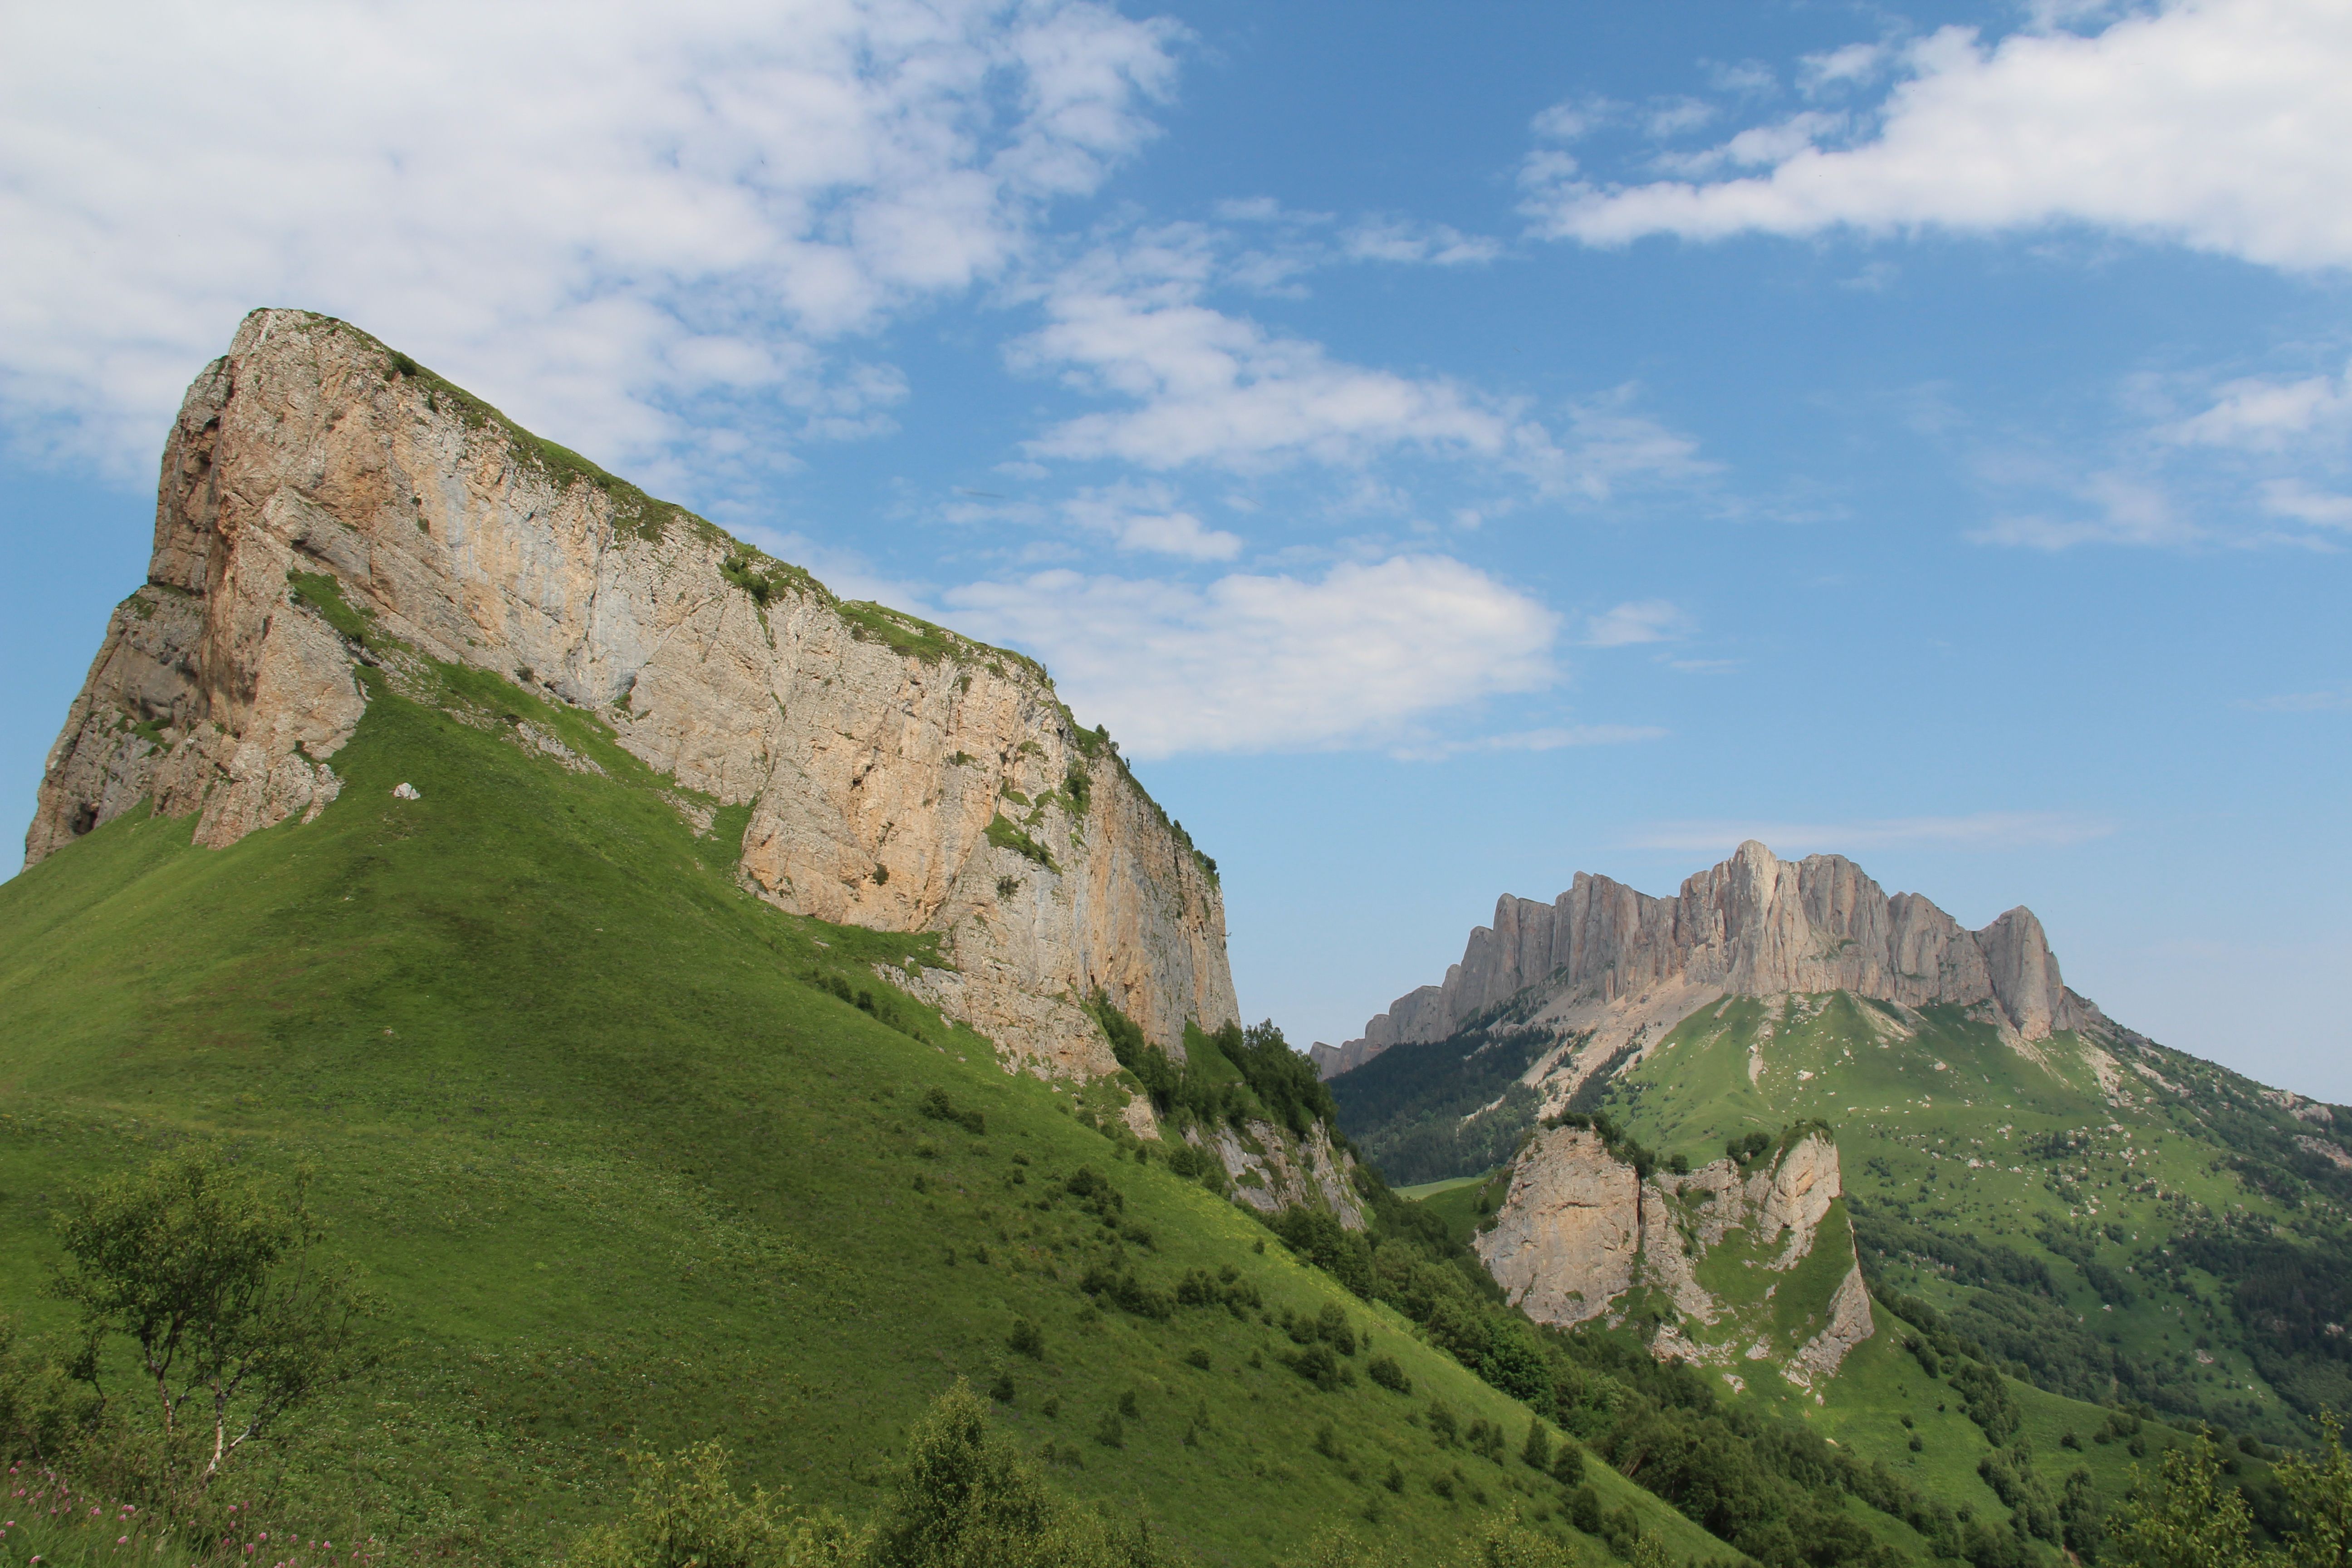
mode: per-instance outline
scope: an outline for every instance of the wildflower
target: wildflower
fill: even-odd
[[[118,1546],[126,1543],[129,1536],[125,1535],[118,1538]]]

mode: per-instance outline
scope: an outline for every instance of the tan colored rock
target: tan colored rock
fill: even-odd
[[[1438,1042],[1481,1020],[1501,1017],[1559,1025],[1563,1037],[1629,996],[1676,986],[1694,1009],[1726,994],[1756,996],[1843,990],[1909,1006],[1990,1004],[1998,1018],[2027,1042],[2105,1021],[2095,1006],[2065,988],[2040,923],[2027,910],[2014,910],[1971,933],[1930,902],[1911,893],[1888,896],[1853,862],[1833,855],[1785,863],[1751,839],[1719,865],[1692,876],[1673,899],[1651,898],[1605,878],[1578,873],[1570,889],[1549,905],[1508,896],[1499,899],[1493,926],[1476,928],[1441,985],[1417,988],[1367,1022],[1363,1036],[1318,1055],[1325,1077],[1354,1068],[1394,1044]]]
[[[612,723],[621,744],[683,787],[753,809],[740,853],[746,884],[787,910],[881,930],[938,931],[955,967],[917,976],[915,989],[1038,1070],[1091,1075],[1113,1069],[1106,1041],[1077,1001],[1102,989],[1158,1043],[1178,1053],[1187,1017],[1211,1029],[1237,1018],[1216,880],[1114,756],[1081,738],[1042,669],[1024,658],[870,606],[844,605],[809,579],[533,439],[453,387],[400,371],[384,347],[347,325],[304,312],[266,310],[247,318],[227,354],[193,385],[166,445],[149,583],[120,608],[47,766],[26,849],[29,865],[150,795],[162,814],[196,816],[197,841],[215,847],[322,808],[339,787],[328,764],[364,710],[356,647],[289,592],[289,571],[331,577],[379,641],[511,677]],[[772,584],[764,605],[720,570],[744,559]],[[988,839],[1000,814],[1052,864]]]
[[[1507,1296],[1539,1321],[1567,1325],[1608,1314],[1626,1292],[1640,1284],[1666,1295],[1683,1320],[1662,1321],[1650,1346],[1660,1356],[1724,1369],[1737,1359],[1770,1360],[1779,1354],[1769,1331],[1771,1308],[1758,1304],[1737,1310],[1713,1295],[1699,1280],[1699,1262],[1736,1231],[1759,1247],[1780,1246],[1777,1257],[1750,1265],[1785,1275],[1810,1253],[1842,1187],[1836,1145],[1823,1134],[1811,1132],[1745,1173],[1726,1158],[1690,1173],[1642,1181],[1591,1131],[1559,1127],[1539,1131],[1517,1157],[1506,1202],[1473,1247]],[[1780,1365],[1783,1375],[1806,1389],[1834,1374],[1848,1350],[1873,1331],[1868,1296],[1848,1243],[1849,1269],[1828,1305],[1826,1326]],[[1762,1301],[1769,1302],[1786,1280],[1766,1287]]]
[[[1857,1262],[1845,1275],[1832,1300],[1830,1321],[1823,1330],[1803,1344],[1783,1369],[1783,1375],[1792,1384],[1809,1390],[1834,1376],[1851,1350],[1875,1332],[1868,1292]]]
[[[1569,1325],[1597,1316],[1631,1286],[1642,1238],[1640,1183],[1632,1168],[1612,1159],[1598,1135],[1580,1129],[1540,1130],[1514,1166],[1510,1189],[1492,1227],[1475,1237],[1473,1248],[1510,1300],[1538,1322]]]

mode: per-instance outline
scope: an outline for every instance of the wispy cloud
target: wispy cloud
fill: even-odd
[[[1557,679],[1552,656],[1559,618],[1538,602],[1467,564],[1442,556],[1399,556],[1374,563],[1341,563],[1317,578],[1234,573],[1202,585],[1053,571],[1016,581],[968,584],[942,595],[961,627],[1034,651],[1054,669],[1061,692],[1084,717],[1107,724],[1130,753],[1305,751],[1395,744],[1425,716],[1499,693],[1538,691]]]
[[[2237,705],[2252,710],[2280,713],[2352,711],[2352,689],[2273,695],[2242,700]]]
[[[1060,504],[1063,515],[1085,530],[1111,540],[1124,550],[1160,553],[1198,561],[1230,561],[1241,553],[1243,540],[1232,532],[1209,527],[1197,515],[1181,507],[1172,489],[1159,482],[1124,482],[1085,490]]]
[[[1623,603],[1587,619],[1581,640],[1587,647],[1608,647],[1670,641],[1688,634],[1693,622],[1687,613],[1669,601],[1655,599]]]
[[[2224,384],[2209,408],[2167,427],[2162,434],[2176,442],[2273,453],[2318,437],[2339,440],[2345,427],[2352,426],[2352,369],[2343,374],[2298,378],[2242,378]]]
[[[1902,846],[1933,845],[1958,848],[1992,850],[2065,847],[2108,836],[2116,829],[2103,819],[2069,814],[2041,812],[1984,812],[1963,816],[1869,819],[1821,823],[1721,819],[1660,823],[1635,832],[1623,840],[1628,847],[1724,854],[1748,838],[1763,842],[1780,854],[1838,853]]]
[[[1011,363],[1117,405],[1061,421],[1025,444],[1032,459],[1121,462],[1160,472],[1197,466],[1258,474],[1303,464],[1359,470],[1392,458],[1468,464],[1524,493],[1603,501],[1631,485],[1696,483],[1713,473],[1692,438],[1639,413],[1629,386],[1574,405],[1549,425],[1520,399],[1500,396],[1451,376],[1404,374],[1340,359],[1318,342],[1290,335],[1209,302],[1213,289],[1232,279],[1219,235],[1196,225],[1157,228],[1096,249],[1053,278],[1041,289],[1046,324],[1008,348]]]
[[[2209,531],[2181,514],[2171,496],[2159,485],[2119,473],[2103,473],[2071,487],[2078,509],[2069,514],[2025,513],[2000,517],[1963,535],[1973,542],[2056,552],[2085,545],[2181,547],[2206,540]]]
[[[1671,732],[1664,727],[1609,724],[1548,727],[1471,739],[1406,744],[1392,749],[1391,754],[1403,761],[1441,761],[1466,753],[1517,752],[1541,752],[1570,748],[1632,744],[1665,738]]]

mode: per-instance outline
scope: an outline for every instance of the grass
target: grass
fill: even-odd
[[[438,705],[392,694],[370,670],[370,709],[334,764],[346,788],[316,824],[260,832],[221,852],[191,847],[189,822],[131,813],[0,887],[0,1300],[37,1332],[64,1327],[41,1285],[56,1255],[50,1220],[67,1189],[189,1137],[222,1141],[263,1167],[318,1166],[318,1201],[382,1300],[383,1373],[327,1405],[245,1482],[312,1530],[462,1558],[540,1560],[621,1495],[616,1447],[723,1438],[751,1480],[862,1512],[914,1416],[957,1376],[1012,1382],[1001,1423],[1076,1495],[1149,1510],[1165,1534],[1210,1563],[1265,1563],[1334,1521],[1432,1556],[1499,1512],[1557,1512],[1557,1487],[1440,1447],[1420,1420],[1429,1398],[1523,1431],[1527,1412],[1286,1253],[1254,1219],[1159,1166],[1127,1161],[1074,1112],[1110,1109],[1105,1094],[1003,1073],[987,1042],[888,986],[882,972],[939,957],[922,940],[794,919],[740,891],[732,879],[740,813],[698,839],[602,722],[479,671],[444,669]],[[1096,1306],[1076,1284],[1097,1263],[1167,1289],[1189,1268],[1235,1267],[1274,1310],[1339,1305],[1414,1381],[1410,1400],[1369,1382],[1323,1393],[1281,1365],[1282,1332],[1260,1316],[1181,1307],[1163,1321]],[[601,764],[608,776],[568,773],[458,712],[531,719]],[[1621,1478],[1600,1475],[1605,1503],[1636,1505],[1681,1557],[1721,1548]],[[1106,1173],[1124,1197],[1120,1232],[1046,1194],[1083,1164]],[[890,1003],[896,1029],[812,982],[831,973]],[[984,1136],[919,1112],[932,1089],[982,1117]],[[1456,1463],[1477,1478],[1486,1509],[1431,1489]],[[1042,1359],[1009,1348],[1016,1317],[1043,1330]],[[1130,1398],[1118,1448],[1092,1436]],[[1344,1462],[1315,1452],[1324,1425],[1344,1434]]]
[[[985,836],[989,843],[1000,848],[1011,849],[1049,870],[1057,869],[1050,852],[1022,828],[999,812],[992,816],[985,830]]]
[[[1990,1244],[2045,1276],[2057,1294],[2039,1308],[2071,1336],[2043,1364],[2112,1349],[2170,1369],[2202,1408],[2276,1442],[2297,1439],[2298,1417],[2264,1381],[2229,1317],[2230,1282],[2175,1262],[2166,1249],[2188,1226],[2216,1220],[2341,1227],[2325,1194],[2312,1194],[2294,1215],[2232,1173],[2233,1152],[2183,1110],[2147,1095],[2111,1103],[2084,1042],[2064,1034],[2039,1043],[2031,1057],[1955,1009],[1935,1009],[1898,1028],[1892,1009],[1841,994],[1813,997],[1730,1000],[1683,1022],[1650,1058],[1611,1085],[1601,1103],[1639,1139],[1696,1165],[1721,1156],[1727,1139],[1817,1119],[1834,1127],[1845,1190],[1867,1246],[1870,1221],[1968,1245]],[[1774,1379],[1752,1379],[1750,1395],[1781,1405],[1944,1498],[1994,1518],[2004,1513],[1973,1469],[1988,1446],[1948,1392],[1900,1351],[1906,1331],[1880,1308],[1880,1334],[1852,1353],[1820,1409]],[[2091,1443],[2108,1415],[2103,1405],[2011,1379],[2040,1469],[2055,1488],[2078,1465],[2112,1498],[2129,1483],[2124,1446]],[[1984,1281],[1937,1257],[1873,1254],[1877,1284],[1915,1296],[1948,1315],[1985,1305]],[[2130,1302],[2103,1300],[2088,1269],[2048,1243],[2053,1236],[2129,1286]],[[1736,1288],[1736,1258],[1703,1263],[1702,1283]],[[1995,1351],[2006,1360],[2036,1352],[2026,1329]],[[2150,1456],[2183,1436],[2150,1422]],[[1908,1449],[1907,1413],[1923,1436],[1924,1451]],[[2084,1447],[2064,1449],[2057,1440],[2072,1429]],[[2203,1345],[2211,1365],[2194,1360],[2192,1341]],[[1982,1316],[1960,1322],[1982,1336]]]

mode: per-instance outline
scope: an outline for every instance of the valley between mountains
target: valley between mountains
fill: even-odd
[[[2288,1464],[2352,1401],[2352,1117],[2147,1040],[2066,987],[2039,921],[2021,909],[1976,931],[1835,856],[1787,863],[1751,843],[1663,899],[1587,876],[1550,904],[1507,897],[1451,972],[1311,1058],[1242,1012],[1228,969],[1220,868],[1029,658],[825,586],[540,437],[348,322],[264,310],[192,386],[164,450],[150,574],[115,612],[47,764],[23,872],[0,889],[0,1436],[12,1461],[143,1508],[172,1471],[125,1342],[90,1337],[57,1289],[84,1194],[193,1154],[307,1198],[365,1300],[363,1365],[307,1391],[207,1485],[168,1493],[174,1563],[257,1509],[308,1539],[366,1540],[373,1562],[1063,1562],[1000,1520],[951,1551],[903,1527],[932,1483],[904,1456],[951,1415],[1035,1515],[1106,1563],[2032,1564],[2111,1560],[2137,1479],[2207,1445],[2263,1542],[2303,1540]],[[725,1472],[771,1510],[737,1557],[624,1549],[648,1512],[646,1460],[718,1442]],[[44,1562],[100,1561],[84,1537],[48,1524],[35,1540]]]

